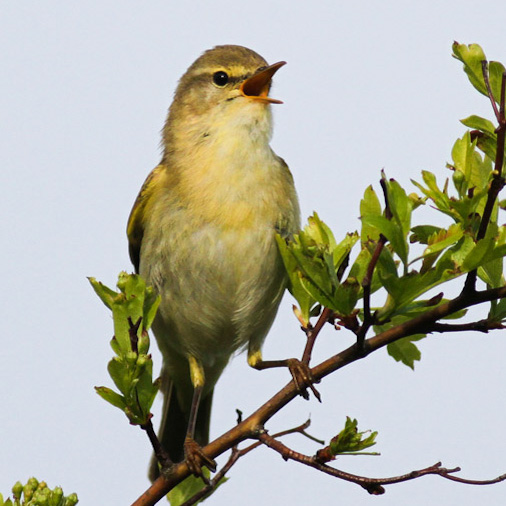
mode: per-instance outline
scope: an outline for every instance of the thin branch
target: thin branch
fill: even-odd
[[[310,362],[313,348],[317,337],[319,333],[325,324],[331,321],[333,313],[329,308],[324,308],[316,324],[313,328],[308,328],[306,331],[307,340],[302,359],[302,363],[308,365]]]
[[[442,476],[449,480],[461,483],[475,485],[486,485],[495,484],[506,480],[506,474],[503,474],[493,479],[485,480],[478,480],[466,479],[459,477],[450,475]]]
[[[482,73],[487,91],[487,94],[489,99],[497,121],[500,122],[500,114],[498,109],[496,103],[491,87],[489,78],[488,67],[488,60],[482,60],[481,63],[482,69]]]
[[[203,499],[210,494],[219,486],[220,482],[224,478],[226,474],[242,455],[240,451],[236,447],[232,448],[231,456],[222,468],[215,474],[214,478],[207,483],[202,489],[195,494],[188,500],[181,504],[181,506],[192,506]]]
[[[152,445],[156,458],[163,468],[167,468],[173,465],[173,463],[168,454],[164,449],[161,444],[159,439],[157,436],[152,424],[151,419],[149,419],[147,423],[140,426],[146,433]]]
[[[383,485],[398,483],[415,479],[425,475],[438,475],[444,478],[462,483],[478,485],[483,485],[497,483],[506,480],[506,473],[491,480],[471,480],[454,476],[451,474],[461,470],[459,467],[448,469],[442,467],[440,462],[426,468],[412,471],[403,475],[385,478],[373,478],[360,476],[345,472],[322,463],[313,457],[302,454],[291,449],[264,431],[259,436],[260,441],[267,446],[279,453],[284,460],[293,460],[335,477],[360,485],[370,493],[375,495],[379,495],[385,492]]]
[[[248,453],[262,444],[260,441],[258,441],[242,449],[238,449],[237,446],[233,447],[231,454],[228,460],[220,470],[216,473],[214,477],[209,483],[193,496],[180,506],[192,506],[213,492],[219,485],[221,481],[236,462]],[[276,438],[295,433],[299,433],[317,442],[324,443],[309,435],[305,431],[310,425],[310,418],[307,421],[297,427],[279,432],[270,437]]]
[[[364,321],[357,333],[357,341],[362,344],[365,338],[367,332],[372,324],[373,318],[370,311],[370,295],[371,285],[375,267],[382,251],[388,239],[381,233],[379,239],[368,266],[366,274],[362,282],[364,306]]]
[[[460,324],[455,324],[435,323],[428,328],[428,332],[438,332],[442,333],[451,332],[476,331],[486,333],[490,330],[503,329],[504,327],[500,322],[490,321],[488,319],[484,319],[479,321]]]

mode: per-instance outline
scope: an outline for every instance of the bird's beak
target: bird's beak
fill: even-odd
[[[241,84],[240,89],[241,94],[245,97],[265,103],[274,103],[279,104],[283,103],[282,101],[269,97],[268,94],[272,78],[279,68],[286,64],[285,60],[271,65],[258,72],[251,77],[247,79]]]

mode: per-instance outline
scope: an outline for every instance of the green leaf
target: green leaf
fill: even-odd
[[[464,125],[471,129],[475,129],[494,137],[496,136],[495,127],[492,122],[486,119],[476,115],[472,115],[464,119],[460,120]]]
[[[361,285],[357,281],[352,278],[348,278],[346,281],[337,287],[332,299],[332,306],[328,306],[332,308],[340,315],[346,316],[352,313],[358,300],[361,289]]]
[[[431,225],[422,225],[420,226],[416,226],[411,229],[413,233],[410,238],[410,242],[413,243],[417,242],[423,244],[428,244],[429,238],[440,232],[443,228]]]
[[[503,322],[506,318],[506,297],[497,301],[492,301],[490,310],[489,315],[489,320],[497,322]]]
[[[474,136],[476,145],[491,161],[496,159],[497,137],[493,123],[486,119],[474,115],[460,121],[469,128],[475,129]],[[506,160],[503,164],[503,169],[506,165]]]
[[[119,294],[98,281],[93,277],[87,277],[94,290],[99,297],[106,306],[110,309],[112,309],[112,305],[115,299]]]
[[[130,326],[128,319],[132,314],[125,294],[121,294],[121,297],[116,298],[112,306],[114,332],[114,336],[122,354],[125,354],[131,351]],[[132,322],[134,323],[138,320],[132,318]],[[135,312],[133,317],[137,316],[137,312]]]
[[[370,226],[374,227],[388,239],[395,253],[397,254],[404,264],[407,264],[408,253],[407,240],[403,235],[403,231],[399,228],[398,224],[390,220],[383,216],[376,216],[370,215],[363,218],[363,222]]]
[[[455,170],[460,171],[464,174],[467,188],[474,188],[478,190],[486,190],[491,172],[492,168],[491,161],[487,158],[482,159],[480,155],[476,150],[476,141],[472,141],[468,130],[461,139],[457,139],[452,150],[452,156]],[[460,195],[465,197],[465,192]]]
[[[152,360],[146,356],[139,356],[138,363],[142,360],[145,364],[145,368],[138,377],[138,382],[136,386],[138,403],[143,415],[147,417],[149,414],[153,403],[159,389],[160,379],[158,379],[153,382],[152,377]]]
[[[427,186],[425,187],[413,180],[410,181],[416,186],[429,198],[434,202],[438,210],[454,218],[458,221],[459,217],[451,207],[450,203],[450,199],[444,191],[440,190],[437,184],[436,177],[434,174],[428,171],[422,171],[422,177],[424,182]]]
[[[283,263],[289,278],[289,283],[288,288],[290,292],[296,300],[299,306],[300,316],[306,326],[309,322],[310,314],[312,309],[316,302],[316,299],[302,286],[301,279],[301,275],[296,258],[292,253],[293,241],[290,241],[290,248],[285,239],[278,234],[276,238]]]
[[[150,329],[157,312],[159,305],[161,301],[161,297],[158,295],[156,293],[152,287],[147,287],[146,289],[143,308],[143,318],[142,322],[143,329],[147,331]]]
[[[495,288],[503,286],[506,284],[503,274],[503,257],[501,256],[481,266],[478,270],[478,276],[488,285],[487,288]]]
[[[128,396],[131,389],[132,376],[131,375],[131,368],[123,356],[118,357],[114,357],[108,364],[108,371],[111,378],[116,386],[120,391],[123,395]]]
[[[96,392],[105,400],[114,406],[120,409],[125,410],[126,404],[124,397],[118,394],[109,388],[102,386],[100,387],[95,387]]]
[[[393,219],[401,229],[405,238],[410,230],[411,217],[413,202],[407,195],[405,191],[395,179],[389,179],[386,184],[388,193],[390,209],[393,215]]]
[[[411,261],[410,265],[423,257],[424,261],[421,270],[422,275],[431,268],[439,255],[442,251],[458,242],[463,236],[464,232],[460,224],[453,224],[447,230],[443,229],[440,229],[427,238],[427,246],[421,256]]]
[[[464,45],[454,42],[453,47],[453,56],[464,63],[464,69],[472,85],[483,95],[488,96],[488,94],[483,75],[482,61],[486,61],[486,57],[481,47],[477,44]],[[487,63],[487,67],[490,85],[492,92],[495,101],[499,104],[500,98],[502,75],[505,70],[504,66],[499,62],[492,61]]]
[[[459,60],[464,64],[464,69],[472,85],[481,93],[486,96],[488,96],[486,86],[483,78],[482,61],[486,60],[486,57],[481,47],[477,44],[473,44],[467,45],[454,42],[452,47],[453,51],[453,56]]]
[[[296,299],[300,306],[299,317],[308,323],[311,312],[316,302],[344,315],[343,311],[348,311],[350,306],[356,298],[357,291],[354,280],[349,280],[347,288],[341,288],[339,277],[341,273],[341,268],[347,261],[351,250],[359,238],[357,233],[347,234],[341,242],[337,243],[331,231],[319,218],[316,212],[308,221],[308,225],[288,242],[279,237],[277,239],[280,253],[290,280],[289,289]]]
[[[417,347],[413,343],[425,337],[425,334],[417,334],[400,339],[387,345],[387,351],[389,355],[397,361],[400,362],[414,370],[415,361],[419,361],[421,358],[421,353]]]
[[[359,452],[376,444],[375,439],[378,433],[368,431],[358,432],[358,421],[347,416],[344,429],[336,436],[331,440],[329,446],[332,456],[347,454],[360,454]],[[364,438],[364,434],[369,434],[368,436]]]
[[[180,483],[167,494],[167,498],[171,506],[179,506],[187,501],[202,489],[204,485],[202,478],[191,475]],[[229,478],[224,477],[205,498],[195,503],[198,504],[215,492],[217,488],[226,482]],[[207,468],[203,467],[202,470],[205,477],[209,480],[210,473]]]
[[[492,221],[487,228],[486,236],[475,244],[474,245],[466,256],[463,262],[463,267],[467,272],[483,266],[489,262],[506,256],[506,246],[503,235],[499,235],[499,229]],[[499,239],[499,244],[495,241]]]
[[[490,61],[488,65],[489,77],[490,84],[495,101],[499,104],[501,95],[502,76],[506,69],[502,63],[495,61]]]
[[[371,184],[365,189],[364,196],[360,203],[360,215],[362,220],[361,239],[362,245],[368,241],[377,241],[379,238],[379,230],[375,227],[370,225],[364,218],[370,216],[381,216],[382,214],[381,206],[378,198]]]
[[[346,290],[352,290],[352,293],[348,295],[355,298],[355,303],[363,294],[362,284],[372,258],[369,248],[375,243],[367,243],[362,248],[355,260],[343,285],[347,286]],[[375,269],[370,287],[371,294],[378,290],[382,286],[377,273]]]

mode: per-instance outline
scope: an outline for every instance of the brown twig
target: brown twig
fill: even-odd
[[[151,419],[148,419],[148,422],[140,426],[147,434],[153,448],[156,458],[163,468],[167,468],[173,465],[173,463],[168,454],[164,449],[161,444],[159,439],[157,436],[152,424]]]
[[[293,460],[301,463],[330,475],[359,485],[366,489],[370,493],[376,495],[383,494],[385,490],[383,485],[403,482],[418,478],[425,475],[438,475],[444,478],[462,483],[478,485],[483,485],[497,483],[506,480],[506,473],[491,480],[471,480],[454,476],[451,474],[462,470],[458,467],[447,469],[442,467],[440,462],[426,468],[412,471],[402,475],[385,478],[373,478],[360,476],[345,472],[322,463],[313,457],[294,451],[272,436],[264,431],[259,436],[260,441],[267,446],[278,452],[284,460]]]
[[[479,321],[460,324],[455,324],[435,323],[428,328],[427,332],[439,332],[441,333],[452,332],[475,331],[480,332],[487,333],[491,330],[500,329],[505,328],[500,322],[490,321],[488,319],[484,319]]]
[[[487,91],[488,97],[491,103],[492,108],[496,117],[497,121],[500,122],[500,116],[499,111],[496,104],[495,98],[492,91],[489,78],[488,67],[488,60],[481,60],[482,73]]]
[[[317,337],[319,333],[325,324],[331,321],[333,315],[332,311],[328,308],[324,308],[320,315],[318,320],[314,327],[306,329],[306,334],[307,340],[302,359],[302,363],[309,365],[311,358],[313,348]]]

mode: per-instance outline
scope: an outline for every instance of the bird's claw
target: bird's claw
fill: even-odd
[[[192,474],[203,479],[206,483],[210,480],[203,474],[202,467],[203,466],[207,467],[210,471],[215,472],[217,465],[214,460],[204,454],[200,445],[193,439],[189,437],[185,437],[184,448],[185,460],[189,469]]]
[[[317,400],[321,403],[321,396],[317,389],[314,386],[315,381],[312,375],[310,367],[306,364],[297,359],[293,358],[287,360],[287,365],[292,377],[292,378],[299,393],[304,399],[309,400],[309,394],[306,388],[310,388]]]

